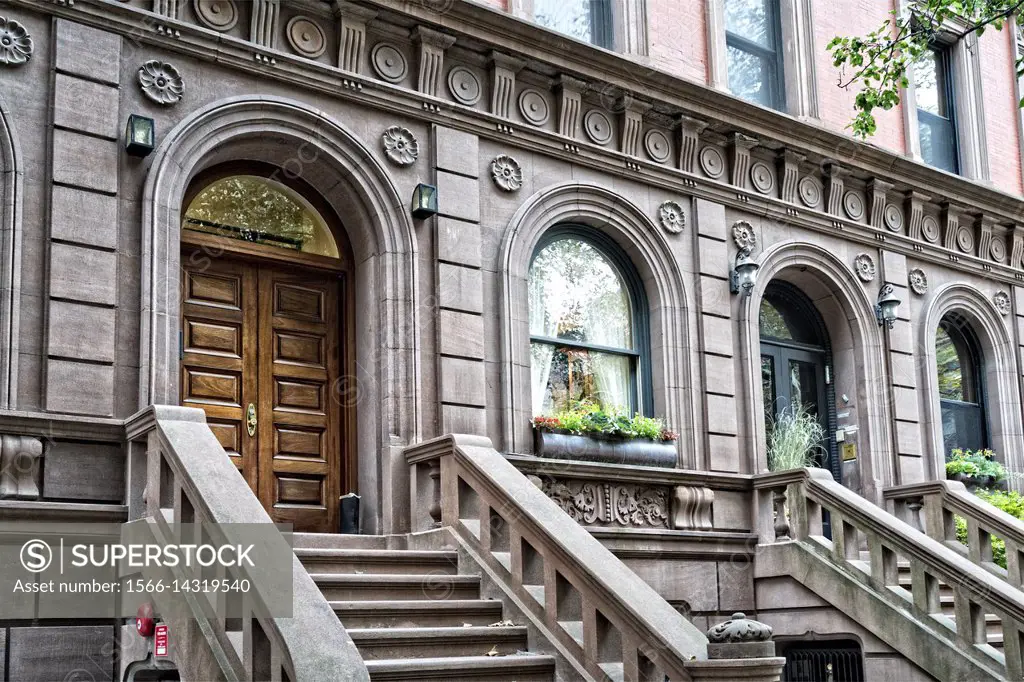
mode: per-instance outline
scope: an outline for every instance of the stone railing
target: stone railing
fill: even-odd
[[[478,554],[492,571],[501,576],[538,621],[550,631],[577,666],[596,679],[657,680],[690,680],[686,662],[707,659],[707,638],[575,521],[490,445],[490,440],[481,436],[449,435],[406,448],[414,483],[413,513],[446,527]]]
[[[963,483],[957,481],[937,480],[885,489],[883,494],[887,507],[899,518],[987,570],[1002,578],[1017,589],[1024,589],[1024,575],[1021,570],[1024,563],[1024,523],[969,492]],[[993,542],[997,538],[1005,543],[1006,568],[993,561]],[[962,518],[966,522],[967,538],[966,546],[956,536],[956,517]]]
[[[947,646],[932,648],[958,667],[963,679],[1023,679],[1022,643],[1024,639],[1024,594],[940,542],[936,541],[835,482],[828,471],[820,469],[799,469],[755,476],[758,532],[762,546],[784,544],[807,550],[852,579],[868,592],[861,601],[875,600],[888,604],[887,617],[906,618],[904,624],[876,623],[876,633],[899,646],[898,640],[931,639]],[[855,591],[833,583],[828,590],[819,590],[819,594],[831,602],[856,599]],[[925,637],[890,638],[890,634],[920,626]],[[1003,651],[989,645],[988,634],[1002,630]],[[942,598],[952,593],[952,615],[944,615]],[[823,534],[823,515],[827,513],[831,531],[831,540]],[[900,577],[900,567],[909,568],[909,581]],[[929,662],[913,659],[928,668]],[[957,678],[947,669],[947,678]]]
[[[204,599],[188,601],[192,616],[172,625],[182,653],[175,660],[185,679],[283,680],[316,682],[369,681],[368,671],[347,633],[281,533],[270,534],[268,556],[292,556],[292,617],[267,616],[267,604],[273,601],[267,586],[269,581],[259,567],[235,567],[237,579],[248,579],[253,587],[240,605],[241,618],[233,609],[228,619],[222,614],[211,617]],[[136,516],[149,521],[159,541],[173,541],[180,523],[194,523],[223,534],[220,543],[251,539],[251,535],[233,535],[241,524],[273,524],[270,518],[209,429],[201,409],[154,405],[133,416],[125,426],[131,449],[128,475],[136,482],[145,481],[144,510]]]

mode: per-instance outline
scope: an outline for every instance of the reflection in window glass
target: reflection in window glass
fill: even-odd
[[[540,25],[590,43],[604,47],[611,47],[611,25],[610,0],[533,0],[534,20]]]
[[[954,113],[951,103],[952,84],[950,77],[948,54],[943,50],[930,49],[925,51],[912,63],[911,72],[913,77],[918,123],[918,134],[922,160],[929,165],[954,173],[958,172],[959,158]]]
[[[766,58],[753,53],[747,52],[732,46],[727,46],[728,62],[728,75],[729,89],[731,93],[746,100],[768,107],[773,106],[772,93],[770,88],[771,74],[770,70],[776,67]]]
[[[206,186],[191,202],[185,212],[183,228],[256,243],[337,258],[339,253],[331,231],[317,211],[299,194],[282,184],[260,176],[237,175],[220,179]]]
[[[944,444],[947,456],[956,448],[977,449],[988,447],[985,424],[980,358],[972,331],[963,325],[962,320],[946,318],[936,331],[936,363]]]
[[[726,30],[736,36],[741,37],[767,48],[773,48],[774,38],[770,22],[771,14],[766,4],[770,0],[725,0],[725,12]]]
[[[531,363],[534,415],[549,414],[568,407],[575,401],[588,399],[605,406],[633,410],[634,381],[636,376],[633,323],[630,296],[622,276],[600,250],[587,241],[574,238],[562,238],[551,242],[537,253],[529,270],[529,322],[531,338]]]
[[[945,72],[940,54],[937,50],[925,50],[913,63],[913,73],[916,102],[919,109],[941,116],[947,116],[947,110]]]
[[[728,82],[732,94],[763,106],[781,109],[784,105],[781,82],[781,53],[779,49],[779,16],[777,0],[724,0],[725,12]]]

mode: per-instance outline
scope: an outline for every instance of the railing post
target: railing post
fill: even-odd
[[[791,530],[786,508],[788,487],[786,486],[780,486],[772,489],[772,501],[774,517],[774,533],[776,541],[783,540],[789,540],[791,537]]]
[[[441,471],[439,459],[434,459],[427,463],[431,503],[427,511],[432,521],[433,527],[440,527],[442,522],[441,489]]]
[[[923,496],[917,496],[906,499],[907,522],[918,531],[925,532],[925,529],[921,515],[921,511],[924,505],[924,500]]]

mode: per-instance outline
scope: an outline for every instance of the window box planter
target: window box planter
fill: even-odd
[[[535,454],[539,457],[570,460],[673,468],[677,466],[677,450],[676,441],[658,441],[601,434],[574,434],[568,432],[534,429]]]

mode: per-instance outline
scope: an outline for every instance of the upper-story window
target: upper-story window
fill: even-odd
[[[614,41],[612,0],[532,0],[533,18],[538,24],[601,47],[612,49]]]
[[[617,248],[600,235],[581,228],[560,228],[539,245],[531,264],[528,278],[533,415],[547,415],[569,407],[581,400],[593,401],[607,408],[618,408],[630,413],[650,411],[647,356],[646,310],[638,276]]]
[[[921,160],[930,165],[954,173],[959,173],[959,153],[954,104],[954,87],[949,50],[936,48],[927,50],[913,63],[913,73]]]
[[[940,324],[935,336],[938,382],[943,436],[945,451],[948,458],[953,449],[980,449],[988,447],[981,356],[976,338],[969,326],[956,316],[946,316]]]
[[[737,96],[764,106],[782,110],[785,106],[785,101],[782,76],[783,64],[781,29],[778,0],[724,0],[728,81],[729,90]]]

